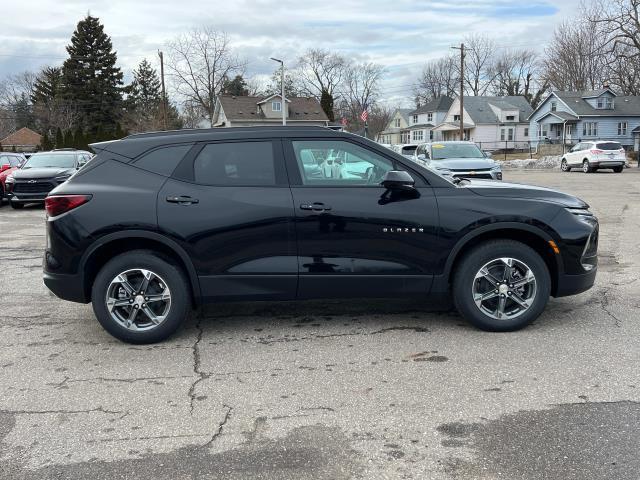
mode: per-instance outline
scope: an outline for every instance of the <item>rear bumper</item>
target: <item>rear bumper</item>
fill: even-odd
[[[600,160],[595,160],[590,162],[593,167],[604,168],[610,168],[622,166],[626,165],[626,159],[610,159],[612,160],[605,159]]]
[[[557,290],[554,296],[559,297],[568,296],[578,294],[590,289],[594,284],[597,272],[597,267],[594,267],[592,270],[583,274],[572,275],[566,274],[562,274],[558,276]]]
[[[86,294],[85,295],[83,280],[81,275],[59,274],[48,272],[45,270],[43,274],[43,283],[51,292],[59,298],[65,300],[80,303],[89,303],[90,300]]]

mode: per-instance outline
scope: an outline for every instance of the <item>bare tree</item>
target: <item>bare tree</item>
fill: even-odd
[[[608,60],[604,52],[604,48],[606,41],[588,22],[571,20],[561,23],[554,32],[551,42],[545,50],[545,57],[543,63],[544,77],[554,89],[579,91],[599,88],[606,81]]]
[[[531,50],[505,50],[496,58],[493,68],[494,84],[492,88],[492,94],[500,96],[524,96],[535,109],[541,99],[548,89],[548,83],[540,75],[540,64],[537,53]]]
[[[366,110],[371,113],[372,108],[376,106],[380,91],[380,87],[379,82],[384,72],[384,68],[380,65],[372,63],[362,63],[360,64],[352,64],[346,67],[339,106],[341,115],[349,120],[351,125],[362,125],[360,118],[361,113]]]
[[[457,65],[458,59],[452,55],[433,60],[426,63],[418,80],[414,93],[418,103],[425,103],[435,98],[446,95],[452,97],[456,94],[459,82],[459,66]]]
[[[207,26],[196,28],[186,34],[180,35],[168,44],[168,56],[167,67],[176,92],[192,107],[197,105],[213,127],[214,112],[216,99],[226,78],[230,78],[243,71],[245,64],[232,50],[228,36],[224,33]]]
[[[306,95],[320,99],[324,91],[333,97],[340,84],[345,74],[347,63],[344,57],[336,53],[321,49],[310,49],[298,59],[298,67],[301,91]]]
[[[465,52],[465,70],[464,74],[465,92],[467,95],[480,96],[485,95],[492,86],[495,79],[495,73],[493,68],[494,60],[494,53],[496,49],[495,42],[487,36],[478,34],[472,34],[464,38]]]
[[[394,112],[394,109],[392,109],[387,106],[375,104],[370,110],[368,119],[369,133],[369,137],[375,139],[381,131],[383,131],[389,123]]]

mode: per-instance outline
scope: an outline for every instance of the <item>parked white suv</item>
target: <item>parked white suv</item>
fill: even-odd
[[[588,173],[601,169],[613,169],[614,172],[619,173],[623,171],[626,161],[625,150],[619,142],[611,141],[581,141],[564,154],[561,163],[561,171],[568,172],[573,168],[581,168],[583,172]]]

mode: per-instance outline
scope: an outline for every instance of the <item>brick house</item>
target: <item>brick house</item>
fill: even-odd
[[[0,141],[3,150],[10,151],[15,150],[19,152],[32,152],[37,150],[41,143],[42,136],[36,132],[26,127],[24,127],[9,135]]]

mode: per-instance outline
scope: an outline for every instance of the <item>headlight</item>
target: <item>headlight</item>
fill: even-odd
[[[69,179],[71,175],[69,174],[65,174],[67,175],[62,175],[54,178],[55,181],[59,182],[63,182]]]
[[[491,169],[493,171],[499,171],[501,170],[501,166],[498,164],[494,165]]]
[[[5,183],[14,183],[15,181],[13,175],[12,176],[11,174],[7,176],[5,180]]]
[[[447,168],[440,168],[436,167],[436,171],[441,174],[443,175],[447,175],[451,174],[451,170]]]
[[[587,209],[589,208],[566,208],[567,211],[574,215],[580,220],[585,223],[591,226],[596,226],[598,223],[598,221],[594,214]]]

